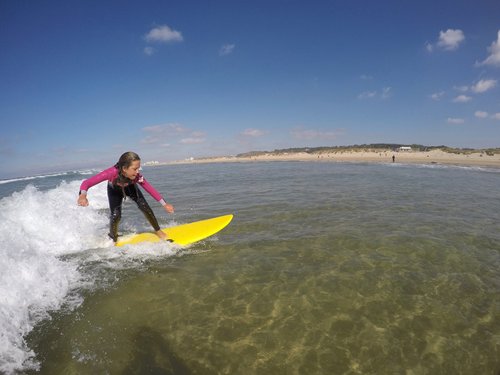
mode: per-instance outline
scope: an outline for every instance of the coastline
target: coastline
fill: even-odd
[[[301,161],[334,162],[392,163],[392,157],[395,156],[395,163],[406,164],[442,164],[462,166],[472,166],[495,167],[500,168],[500,154],[490,155],[480,152],[474,152],[467,154],[458,154],[446,152],[441,150],[423,151],[403,151],[395,152],[386,150],[384,151],[345,151],[318,153],[308,153],[304,152],[275,154],[271,152],[253,156],[231,156],[211,157],[183,160],[165,163],[160,163],[169,165],[182,164],[194,164],[213,163],[236,162],[258,162],[281,161]]]

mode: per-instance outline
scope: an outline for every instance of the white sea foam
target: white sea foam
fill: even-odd
[[[10,374],[19,371],[39,368],[34,353],[26,344],[25,337],[38,322],[49,317],[49,313],[64,306],[70,309],[82,303],[78,293],[84,288],[94,288],[94,275],[86,272],[97,268],[117,270],[141,267],[148,259],[176,255],[180,248],[167,242],[116,249],[108,237],[108,206],[105,183],[95,187],[89,193],[90,207],[79,207],[76,202],[80,181],[74,181],[69,183],[63,182],[53,189],[41,191],[31,185],[0,200],[0,373]],[[141,223],[138,228],[128,223],[128,230],[135,231],[144,229]],[[91,171],[82,171],[78,174],[87,174]],[[134,203],[126,201],[125,206]],[[127,226],[126,219],[122,226]]]
[[[59,309],[63,304],[78,303],[78,299],[73,298],[68,302],[67,294],[80,286],[84,282],[76,261],[65,260],[64,257],[84,250],[109,246],[106,239],[107,217],[99,209],[108,207],[104,189],[93,189],[92,194],[92,206],[85,208],[76,206],[76,195],[79,185],[78,180],[71,183],[62,182],[57,188],[42,192],[31,186],[0,200],[0,366],[0,373],[12,373],[16,371],[37,368],[33,353],[24,341],[24,336],[31,331],[36,323],[47,317],[51,310]]]
[[[438,163],[418,164],[420,163],[385,163],[383,164],[392,167],[402,167],[400,166],[411,168],[434,169],[444,169],[442,170],[457,169],[467,171],[473,171],[491,173],[500,173],[500,168],[494,167],[477,166],[469,165],[442,164]]]
[[[81,175],[90,175],[95,173],[100,170],[94,169],[86,169],[84,170],[79,170],[63,172],[53,173],[33,176],[29,176],[14,178],[10,179],[0,180],[0,185],[3,184],[19,182],[24,181],[28,181],[38,179],[42,179],[50,177],[54,177],[65,176],[72,174]]]
[[[0,184],[13,183],[13,182],[26,181],[50,177],[64,176],[71,172],[61,172],[59,173],[55,173],[42,175],[14,178],[12,179],[0,180]]]

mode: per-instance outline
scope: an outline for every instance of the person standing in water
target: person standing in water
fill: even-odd
[[[123,200],[128,196],[134,201],[152,226],[159,237],[164,240],[168,240],[167,235],[161,231],[157,220],[151,208],[145,199],[142,193],[136,185],[139,185],[161,204],[167,213],[174,213],[174,207],[165,201],[159,192],[139,173],[140,167],[140,156],[133,152],[127,152],[122,154],[118,162],[113,166],[82,182],[77,203],[80,206],[88,206],[87,192],[89,188],[106,180],[108,181],[107,192],[110,209],[110,229],[109,236],[116,244],[118,236],[118,227],[121,219],[122,205]]]

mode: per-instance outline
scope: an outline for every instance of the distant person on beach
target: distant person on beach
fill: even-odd
[[[394,164],[395,160],[395,155],[393,155],[392,157],[392,161]]]
[[[127,152],[122,154],[118,162],[113,166],[82,182],[77,203],[80,206],[88,206],[87,192],[89,188],[106,180],[108,181],[107,190],[108,199],[110,207],[110,229],[109,236],[116,244],[118,236],[118,227],[121,219],[122,205],[123,200],[128,196],[134,201],[152,226],[159,237],[164,240],[168,240],[167,235],[161,231],[157,220],[151,208],[136,185],[139,185],[161,204],[167,213],[174,213],[174,207],[165,201],[159,192],[139,173],[140,167],[140,158],[135,152]]]

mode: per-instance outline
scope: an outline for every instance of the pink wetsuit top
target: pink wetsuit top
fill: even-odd
[[[111,183],[117,179],[118,175],[118,169],[114,166],[105,170],[90,178],[83,181],[80,187],[80,193],[86,193],[89,188],[98,184],[106,180]],[[163,205],[167,204],[160,193],[140,174],[138,174],[132,183],[133,184],[137,183],[145,189],[152,197]]]

